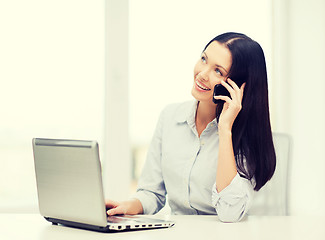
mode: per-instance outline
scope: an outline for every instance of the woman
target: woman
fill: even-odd
[[[148,154],[135,197],[128,201],[121,202],[107,201],[108,215],[123,214],[153,214],[160,210],[165,204],[166,194],[173,214],[218,214],[220,221],[231,222],[240,221],[248,210],[251,203],[254,190],[258,191],[273,175],[275,168],[276,161],[269,116],[267,77],[264,53],[259,44],[243,34],[235,33],[224,33],[211,40],[204,49],[194,69],[194,78],[192,94],[197,101],[170,105],[162,111]],[[226,88],[230,96],[213,96],[213,89],[216,84],[220,84]],[[218,101],[217,105],[212,101],[213,97]]]

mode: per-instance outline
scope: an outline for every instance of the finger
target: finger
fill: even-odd
[[[228,77],[227,81],[232,87],[234,90],[239,91],[240,90],[238,86],[234,81],[229,78]]]
[[[221,79],[221,83],[229,92],[233,91],[233,89],[226,81],[222,80]]]
[[[222,79],[221,83],[227,90],[229,93],[232,99],[235,95],[235,92],[233,88],[228,83],[223,80]]]
[[[230,104],[231,103],[231,99],[227,96],[222,95],[218,95],[213,97],[218,100],[222,100]]]
[[[240,95],[239,96],[240,102],[242,102],[244,94],[244,90],[246,85],[246,82],[245,82],[241,85],[240,90]]]
[[[230,92],[232,99],[239,103],[240,100],[240,103],[243,97],[243,90],[245,86],[245,83],[241,85],[240,89],[238,86],[234,81],[229,78],[228,77],[227,81],[233,88],[234,92],[232,93],[234,94],[233,96],[231,92]],[[234,98],[235,94],[237,98]]]
[[[229,78],[227,79],[229,83],[233,88],[235,92],[236,96],[237,94],[238,100],[242,101],[241,100],[243,95],[243,90],[242,88],[243,84],[240,89],[237,84],[232,80]],[[232,99],[234,99],[233,97],[232,95]]]
[[[124,215],[126,212],[125,208],[121,206],[117,206],[119,207],[113,208],[107,211],[107,213],[109,216],[116,215]]]
[[[110,200],[106,200],[105,203],[106,207],[109,208],[114,208],[118,206],[119,206],[120,203],[116,201]]]
[[[240,88],[242,95],[243,95],[246,84],[246,82],[244,82]]]

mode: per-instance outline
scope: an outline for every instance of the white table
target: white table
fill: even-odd
[[[172,228],[118,233],[100,233],[91,231],[52,225],[44,219],[39,214],[0,214],[0,240],[30,239],[37,240],[41,239],[48,240],[63,240],[67,239],[71,240],[78,239],[78,240],[91,239],[99,240],[103,239],[144,240],[148,239],[153,240],[168,240],[172,239],[183,240],[203,240],[216,239],[229,240],[233,239],[240,240],[261,240],[266,239],[279,240],[283,239],[288,240],[292,239],[315,240],[325,240],[325,217],[299,217],[295,216],[285,217],[266,216],[264,217],[250,216],[241,222],[237,223],[221,223],[216,216],[152,216],[163,218],[171,219],[176,221],[176,225]]]

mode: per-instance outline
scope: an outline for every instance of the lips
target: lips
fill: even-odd
[[[197,80],[195,82],[196,88],[200,91],[204,91],[202,92],[208,91],[212,90],[211,89],[201,82]]]

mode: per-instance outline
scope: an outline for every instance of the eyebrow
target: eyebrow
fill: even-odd
[[[216,66],[223,69],[227,74],[228,74],[227,70],[223,67],[221,65],[215,64],[215,66]],[[206,53],[205,54],[205,50],[203,53],[208,60],[208,57]]]

